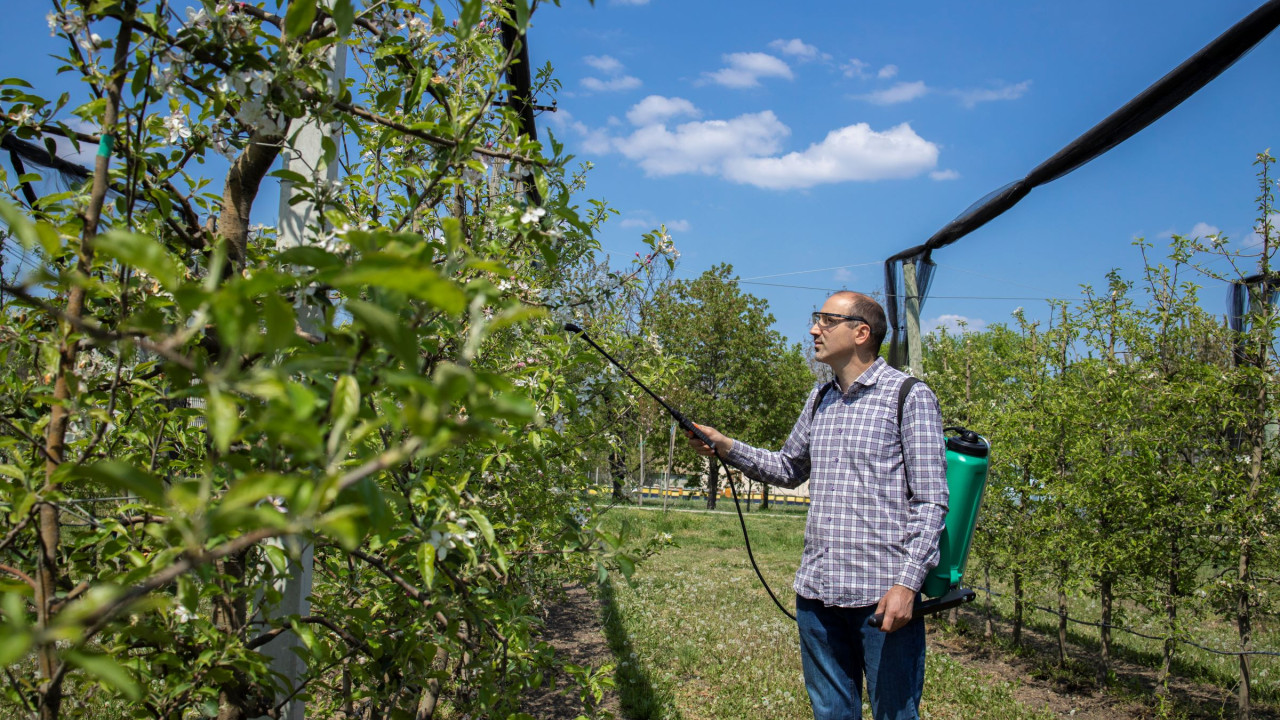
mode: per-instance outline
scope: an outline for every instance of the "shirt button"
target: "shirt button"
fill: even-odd
[[[837,434],[841,434],[843,433],[843,429],[842,428],[838,428],[836,431]]]

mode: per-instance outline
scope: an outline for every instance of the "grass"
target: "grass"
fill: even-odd
[[[627,716],[647,720],[759,719],[806,720],[812,717],[801,671],[795,625],[774,607],[748,563],[736,517],[724,514],[666,513],[615,507],[605,520],[616,529],[624,524],[640,536],[669,532],[679,544],[648,560],[628,583],[605,585],[606,633],[618,661],[617,684]],[[991,681],[942,654],[928,653],[922,718],[940,720],[978,717],[998,719],[1049,718],[1053,716],[1016,702],[1013,685]],[[747,520],[757,561],[769,584],[789,610],[795,605],[791,582],[802,548],[804,515],[753,513]]]

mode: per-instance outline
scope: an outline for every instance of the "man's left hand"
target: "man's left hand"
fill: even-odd
[[[903,585],[895,585],[880,599],[875,612],[881,616],[880,631],[887,633],[893,632],[905,626],[911,621],[916,593]]]

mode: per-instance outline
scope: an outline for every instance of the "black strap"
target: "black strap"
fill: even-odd
[[[922,382],[917,378],[909,376],[901,385],[898,397],[897,412],[897,421],[899,429],[901,429],[905,402],[911,390],[916,384]],[[834,387],[834,380],[832,380],[822,386],[818,392],[811,409],[811,425],[818,409],[828,391]]]

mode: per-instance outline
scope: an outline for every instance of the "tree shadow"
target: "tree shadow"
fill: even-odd
[[[624,716],[630,720],[680,720],[681,716],[675,707],[670,694],[655,686],[647,669],[639,662],[630,637],[624,625],[618,605],[612,579],[608,578],[597,586],[606,640],[616,659],[615,681]]]

